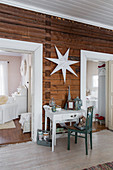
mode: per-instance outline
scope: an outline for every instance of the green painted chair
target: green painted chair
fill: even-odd
[[[92,126],[93,112],[93,108],[92,106],[87,108],[87,112],[86,125],[80,129],[80,128],[76,126],[77,127],[71,126],[67,126],[68,132],[68,150],[70,150],[70,135],[75,136],[75,143],[77,143],[77,137],[85,138],[86,155],[88,155],[88,152],[87,139],[88,134],[90,134],[90,147],[92,150]],[[84,136],[78,135],[78,133],[84,134]],[[75,132],[75,134],[72,133]]]

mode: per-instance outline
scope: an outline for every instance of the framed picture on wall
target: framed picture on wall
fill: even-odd
[[[74,110],[74,101],[67,101],[67,109],[70,110]]]

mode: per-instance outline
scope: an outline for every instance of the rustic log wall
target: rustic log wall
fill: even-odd
[[[80,23],[73,21],[68,20],[57,17],[47,15],[30,11],[9,6],[0,4],[0,38],[5,38],[19,40],[39,43],[43,43],[43,57],[48,57],[57,58],[56,52],[54,47],[57,46],[61,53],[64,54],[68,48],[70,48],[69,57],[70,60],[75,60],[80,61],[80,50],[87,50],[101,52],[109,53],[113,53],[113,31]],[[78,77],[75,77],[72,73],[67,72],[67,77],[66,84],[64,84],[62,75],[61,70],[51,76],[50,74],[56,65],[49,61],[44,58],[43,61],[43,104],[48,103],[52,96],[55,99],[57,104],[63,107],[66,100],[68,89],[68,85],[70,85],[71,93],[73,99],[80,95],[80,63],[76,64],[72,66],[73,70],[77,73]],[[44,117],[44,112],[42,116]],[[44,118],[43,122],[44,125]]]

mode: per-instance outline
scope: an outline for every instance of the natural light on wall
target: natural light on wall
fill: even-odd
[[[94,75],[92,76],[93,82],[93,88],[97,88],[98,86],[98,75]]]
[[[7,61],[0,61],[0,95],[8,95],[8,65]]]

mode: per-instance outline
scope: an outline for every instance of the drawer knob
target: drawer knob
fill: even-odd
[[[73,116],[76,117],[76,115]]]
[[[73,115],[69,116],[72,117],[73,117]]]

